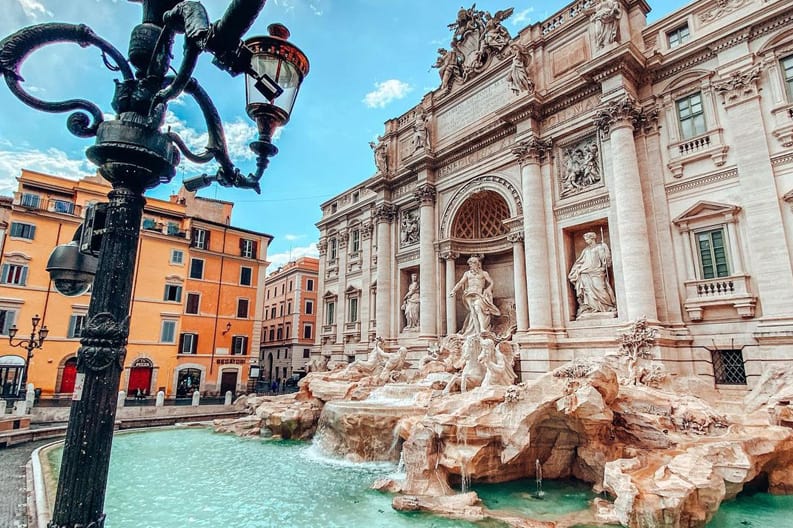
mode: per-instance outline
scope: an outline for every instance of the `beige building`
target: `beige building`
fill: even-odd
[[[467,268],[469,255],[481,255],[483,268],[492,278],[492,329],[501,335],[511,331],[520,349],[520,372],[526,380],[575,357],[612,351],[618,346],[617,334],[641,316],[660,329],[656,353],[674,372],[704,375],[720,386],[751,386],[765,368],[793,361],[793,18],[786,0],[699,0],[647,26],[645,0],[575,1],[549,19],[510,35],[501,23],[512,11],[491,14],[462,8],[452,26],[451,51],[439,50],[440,86],[406,114],[389,121],[374,151],[377,174],[322,205],[320,249],[321,332],[317,353],[340,360],[365,353],[375,335],[384,338],[388,347],[407,346],[415,360],[439,337],[461,331],[467,311],[462,295],[448,296]],[[420,284],[418,328],[407,327],[406,303],[412,273]]]
[[[305,373],[316,334],[317,293],[318,289],[318,259],[311,257],[301,257],[282,266],[268,275],[264,282],[260,358],[261,369],[259,379],[270,382],[274,380],[284,380],[296,373]]]

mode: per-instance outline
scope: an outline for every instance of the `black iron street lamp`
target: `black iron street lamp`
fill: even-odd
[[[70,112],[66,126],[75,136],[97,138],[86,154],[112,186],[108,204],[86,219],[74,241],[53,251],[48,267],[57,290],[72,295],[83,292],[95,265],[92,295],[78,353],[77,375],[52,521],[48,528],[101,528],[104,524],[103,506],[116,410],[117,392],[126,352],[132,283],[145,191],[173,179],[181,155],[198,164],[215,160],[219,166],[215,174],[198,176],[184,182],[189,191],[217,182],[221,185],[259,190],[259,182],[271,156],[278,152],[272,143],[272,132],[289,118],[298,89],[310,66],[304,54],[286,40],[289,32],[281,25],[270,26],[270,37],[240,41],[263,7],[266,0],[232,0],[223,16],[213,24],[200,2],[172,0],[133,0],[142,4],[143,20],[131,31],[128,58],[86,26],[60,23],[43,24],[24,28],[0,42],[0,69],[11,92],[30,107],[47,112]],[[116,118],[106,121],[101,110],[89,101],[78,99],[50,103],[37,98],[21,88],[20,66],[29,54],[47,44],[68,42],[100,48],[105,66],[119,73],[111,106]],[[200,54],[211,53],[215,65],[234,76],[243,73],[247,78],[247,113],[257,122],[258,138],[249,145],[257,157],[255,171],[244,176],[230,159],[220,118],[214,104],[192,74]],[[168,103],[182,93],[192,97],[202,112],[209,133],[204,151],[193,153],[176,133],[162,129]],[[179,33],[184,35],[183,60],[172,76],[171,72],[173,42]],[[79,257],[83,253],[98,253],[98,262]],[[87,237],[89,232],[102,238]]]
[[[18,398],[22,399],[26,399],[28,373],[34,350],[41,348],[49,332],[46,325],[42,325],[37,334],[36,330],[42,319],[36,314],[32,319],[32,329],[30,335],[27,339],[20,339],[14,342],[14,339],[18,332],[18,329],[14,323],[8,330],[9,342],[10,346],[25,348],[26,354],[25,365],[21,379],[21,387],[18,393]]]

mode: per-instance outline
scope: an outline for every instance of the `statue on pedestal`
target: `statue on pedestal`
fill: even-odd
[[[587,245],[583,250],[571,268],[567,278],[574,284],[578,304],[577,313],[577,319],[587,314],[604,313],[616,313],[617,309],[615,296],[608,279],[608,269],[611,264],[611,254],[609,248],[603,241],[596,243],[597,235],[593,232],[587,232],[583,236]]]
[[[619,20],[621,16],[621,8],[618,0],[601,0],[591,18],[594,24],[595,40],[597,48],[599,49],[615,42],[618,38],[619,24]]]
[[[468,259],[469,269],[451,291],[449,297],[455,297],[458,290],[463,289],[463,301],[469,311],[459,335],[473,335],[491,330],[491,317],[501,315],[500,311],[493,302],[492,288],[493,282],[489,274],[481,268],[481,261],[479,257],[473,256]]]
[[[404,330],[413,330],[418,329],[419,325],[420,301],[419,286],[416,273],[412,273],[410,277],[410,282],[401,307],[404,313],[406,322]]]

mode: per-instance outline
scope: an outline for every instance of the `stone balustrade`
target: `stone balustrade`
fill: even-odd
[[[756,296],[752,294],[750,284],[750,277],[746,275],[734,275],[736,276],[722,277],[713,279],[693,280],[685,281],[686,294],[685,308],[692,320],[698,321],[703,319],[706,308],[713,307],[725,306],[734,308],[742,318],[751,318],[755,314]]]

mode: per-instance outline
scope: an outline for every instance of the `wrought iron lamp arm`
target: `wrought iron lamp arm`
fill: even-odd
[[[134,80],[132,69],[122,54],[111,44],[94,33],[92,29],[82,24],[48,23],[28,27],[16,32],[0,42],[0,69],[11,92],[25,104],[35,109],[52,113],[68,112],[78,109],[67,118],[67,128],[73,134],[79,137],[95,137],[98,126],[103,120],[102,111],[94,104],[84,99],[73,99],[56,102],[44,101],[31,95],[20,86],[20,82],[24,80],[19,73],[21,65],[31,53],[46,45],[67,42],[71,42],[84,47],[91,45],[98,47],[102,51],[107,67],[119,70],[125,81]],[[111,66],[106,59],[109,55],[116,66]]]

